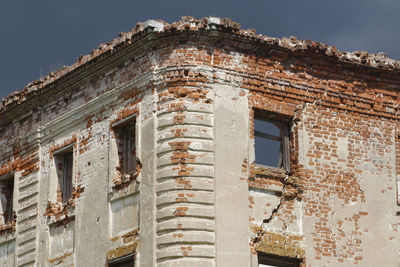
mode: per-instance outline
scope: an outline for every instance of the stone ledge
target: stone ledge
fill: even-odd
[[[304,240],[304,236],[297,235],[285,233],[279,233],[271,232],[263,230],[259,230],[256,237],[253,240],[253,244],[256,251],[268,254],[299,259],[305,258]],[[253,230],[257,231],[256,227]]]
[[[16,236],[16,221],[14,220],[12,221],[14,222],[1,225],[0,226],[0,244],[7,243],[5,242],[10,242],[11,240],[15,240]]]
[[[289,176],[285,170],[266,166],[260,165],[255,165],[251,167],[250,177],[248,179],[248,183],[249,189],[264,190],[274,192],[279,195],[282,195],[289,198],[294,197],[301,198],[301,193],[302,191],[299,182],[299,178],[295,176]]]

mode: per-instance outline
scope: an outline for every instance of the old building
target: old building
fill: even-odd
[[[29,84],[23,89],[8,96],[0,107],[0,174],[1,196],[0,266],[134,266],[240,266],[398,266],[400,262],[400,212],[398,188],[400,179],[400,63],[381,54],[373,55],[363,52],[340,52],[335,47],[294,37],[279,39],[258,35],[252,30],[242,30],[238,24],[228,19],[183,17],[180,21],[171,24],[155,20],[139,23],[133,30],[79,58],[76,63]]]

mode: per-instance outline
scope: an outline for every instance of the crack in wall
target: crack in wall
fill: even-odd
[[[279,203],[276,206],[272,211],[269,217],[264,219],[260,226],[259,225],[260,228],[255,234],[251,240],[251,243],[254,244],[258,243],[263,235],[265,231],[265,225],[270,223],[275,216],[280,210],[283,202],[293,200],[299,197],[300,192],[301,194],[301,190],[299,187],[296,183],[290,181],[290,178],[287,174],[286,177],[282,180],[283,186],[281,192],[277,192],[276,196],[280,195]],[[287,190],[288,185],[289,186],[293,186],[295,188],[295,192],[293,193]],[[287,228],[286,224],[285,223],[285,228]]]

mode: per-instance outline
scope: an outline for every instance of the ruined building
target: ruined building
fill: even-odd
[[[0,183],[1,189],[0,266],[134,266],[219,266],[250,266],[400,266],[400,210],[398,193],[400,170],[400,63],[381,54],[362,52],[343,52],[321,43],[291,37],[279,39],[255,34],[255,30],[242,30],[240,25],[228,19],[183,17],[180,21],[170,24],[155,19],[140,23],[131,31],[79,58],[76,63],[31,83],[4,99],[0,107]]]

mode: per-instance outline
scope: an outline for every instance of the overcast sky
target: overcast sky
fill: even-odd
[[[252,0],[240,1],[198,0],[194,1],[188,0],[139,1],[131,0],[106,1],[72,0],[65,1],[49,0],[30,1],[26,0],[0,1],[0,98],[4,97],[13,91],[22,89],[28,82],[46,75],[51,71],[73,63],[79,54],[87,54],[100,43],[106,42],[117,36],[119,32],[131,30],[140,21],[159,18],[169,22],[177,21],[182,15],[189,15],[199,18],[206,16],[230,17],[244,28],[254,28],[259,33],[273,37],[294,36],[300,39],[309,39],[337,46],[341,50],[349,51],[358,50],[366,50],[372,53],[383,51],[391,58],[400,59],[400,0],[394,0],[337,0],[333,1],[315,0]]]

